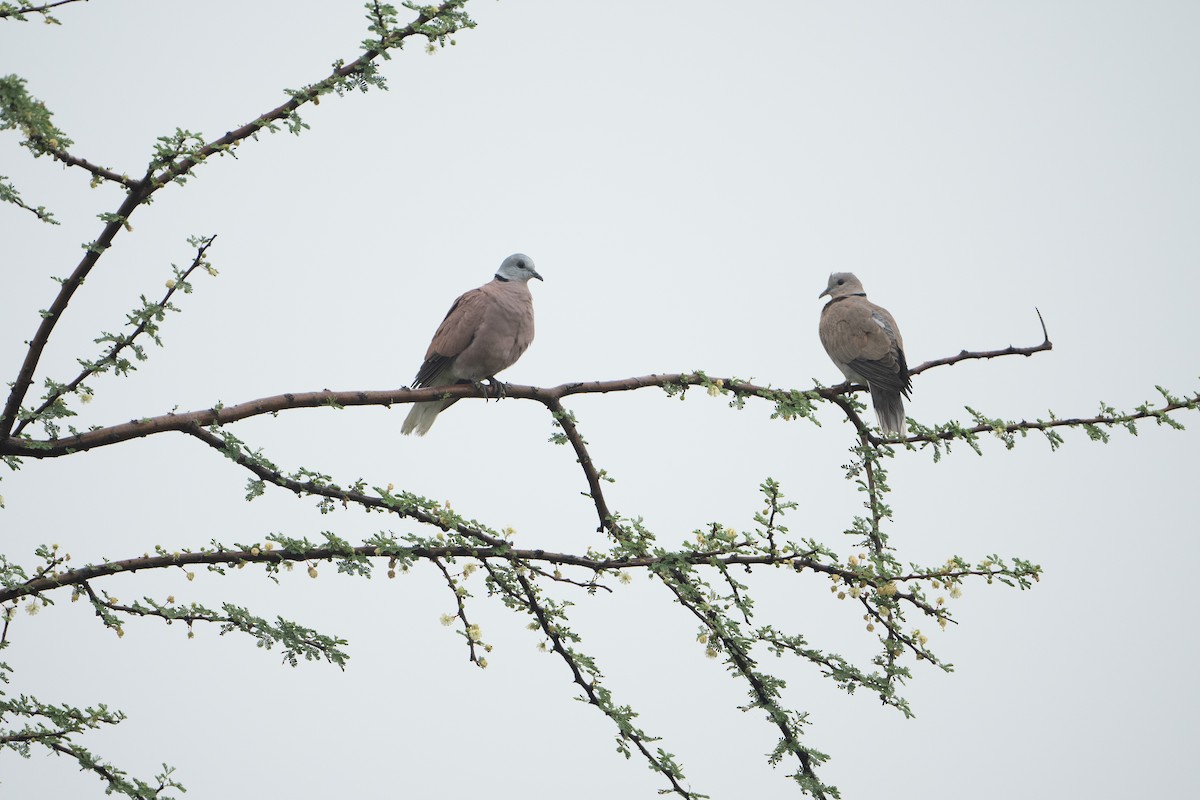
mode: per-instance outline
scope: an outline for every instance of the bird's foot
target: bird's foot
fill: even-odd
[[[506,384],[497,380],[493,375],[485,380],[487,381],[475,380],[471,381],[472,385],[483,395],[485,399],[491,399],[493,391],[497,401],[506,395]]]
[[[489,387],[495,388],[497,401],[503,398],[507,395],[507,385],[505,382],[499,381],[493,376],[488,379]]]

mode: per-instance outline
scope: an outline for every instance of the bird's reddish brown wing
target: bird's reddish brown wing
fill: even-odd
[[[486,303],[486,298],[481,287],[462,294],[454,303],[439,326],[429,346],[423,363],[414,381],[414,387],[437,385],[433,382],[448,363],[469,345],[479,327],[479,323]]]

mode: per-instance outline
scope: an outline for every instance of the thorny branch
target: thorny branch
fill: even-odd
[[[1053,350],[1053,345],[1049,339],[1044,319],[1039,311],[1035,308],[1043,334],[1043,342],[1037,345],[1026,347],[1016,347],[1011,345],[1004,349],[974,352],[965,350],[954,356],[937,359],[925,362],[910,370],[910,375],[916,375],[935,367],[955,364],[961,361],[973,359],[988,359],[1011,355],[1021,355],[1029,357],[1039,352]]]

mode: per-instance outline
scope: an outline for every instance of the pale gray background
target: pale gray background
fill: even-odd
[[[447,305],[517,249],[533,255],[547,282],[535,285],[539,338],[506,379],[540,385],[696,369],[798,388],[841,380],[816,341],[817,296],[831,270],[853,270],[901,323],[912,361],[1040,340],[1034,306],[1046,316],[1053,353],[938,369],[917,379],[910,413],[926,424],[965,416],[964,404],[999,416],[1092,415],[1101,399],[1125,408],[1152,397],[1156,382],[1183,394],[1197,387],[1200,6],[1187,2],[790,3],[475,2],[478,28],[431,57],[415,43],[383,68],[392,88],[306,108],[307,134],[263,136],[137,212],[59,325],[38,375],[65,379],[143,293],[158,297],[170,263],[189,261],[188,234],[216,233],[217,280],[201,275],[165,329],[166,346],[130,380],[99,379],[84,426],[290,391],[394,387],[409,382]],[[763,657],[789,679],[788,700],[813,714],[808,743],[835,756],[822,775],[851,798],[944,791],[968,798],[1178,796],[1197,780],[1194,594],[1196,436],[1148,427],[1102,448],[1076,432],[1056,455],[1037,436],[1010,452],[989,440],[983,460],[963,447],[937,466],[925,454],[902,454],[893,468],[894,543],[904,561],[1022,554],[1048,570],[1033,593],[972,584],[953,606],[961,625],[931,638],[956,673],[919,668],[907,691],[918,717],[908,722],[866,694],[847,698],[805,665]],[[393,582],[338,579],[327,564],[315,583],[298,570],[276,587],[251,568],[230,577],[165,573],[101,584],[125,601],[145,592],[213,602],[224,597],[350,638],[351,666],[286,668],[245,640],[132,621],[122,641],[66,601],[12,627],[13,691],[81,705],[105,701],[131,718],[86,743],[146,777],[167,760],[196,797],[654,797],[661,780],[613,752],[611,723],[580,703],[561,661],[538,653],[523,620],[481,598],[473,612],[494,647],[486,672],[469,665],[461,639],[437,620],[454,605],[430,567]],[[60,11],[65,26],[0,24],[0,73],[19,72],[75,142],[73,153],[135,175],[157,137],[184,126],[213,138],[279,103],[284,89],[320,79],[366,35],[358,3],[276,2],[209,4],[99,0]],[[842,530],[862,500],[841,474],[853,436],[834,408],[821,410],[822,427],[771,422],[764,403],[736,413],[699,392],[683,403],[646,392],[570,400],[598,463],[617,477],[609,502],[674,543],[711,520],[747,527],[768,474],[800,505],[791,527],[848,552]],[[402,410],[298,411],[238,424],[236,433],[277,461],[450,499],[462,513],[517,528],[519,544],[576,551],[600,542],[571,451],[548,444],[549,418],[535,403],[460,403],[422,440],[399,437]],[[247,474],[190,438],[165,434],[4,475],[3,552],[28,563],[37,543],[59,541],[79,563],[169,549],[333,530],[351,539],[414,526],[352,512],[326,517],[278,489],[249,505],[241,499]],[[736,711],[745,694],[694,641],[695,626],[659,586],[640,579],[609,596],[573,595],[576,626],[617,694],[683,763],[694,788],[718,798],[796,796],[795,788],[762,758],[776,738],[760,716]],[[0,135],[0,171],[65,223],[51,229],[15,207],[0,208],[3,274],[0,370],[11,381],[42,309],[121,193],[111,186],[89,191],[85,172],[29,159],[11,132]],[[834,601],[823,582],[772,574],[763,578],[762,616],[852,658],[873,652],[856,607]],[[0,756],[3,794],[100,796],[100,785],[62,760]]]

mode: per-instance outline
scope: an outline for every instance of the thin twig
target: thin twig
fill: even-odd
[[[1011,355],[1022,355],[1028,357],[1040,352],[1052,350],[1053,346],[1049,338],[1044,320],[1039,310],[1035,308],[1043,334],[1043,342],[1037,345],[1029,347],[1016,347],[1011,345],[1004,349],[985,351],[970,351],[964,350],[954,356],[927,361],[909,371],[910,376],[919,374],[929,369],[941,366],[952,365],[964,360],[981,359],[988,359]]]
[[[584,676],[576,659],[563,643],[558,627],[548,619],[545,611],[537,599],[536,593],[527,578],[518,571],[514,571],[524,596],[523,604],[535,618],[544,635],[550,640],[552,650],[561,657],[571,671],[573,680],[583,691],[589,703],[601,709],[605,708],[596,691],[595,685]],[[693,794],[681,784],[674,774],[663,766],[655,755],[649,749],[643,739],[634,732],[622,729],[621,736],[632,743],[636,748],[671,785],[671,791],[684,798],[694,798]],[[502,582],[497,580],[497,584],[503,586]]]
[[[117,183],[132,191],[138,191],[142,185],[142,181],[131,178],[126,174],[120,174],[112,170],[92,163],[85,159],[74,156],[60,147],[54,147],[44,140],[39,138],[36,143],[53,158],[68,166],[76,166],[85,170],[97,178]]]
[[[148,197],[150,192],[143,187],[130,190],[115,215],[105,226],[99,238],[89,246],[84,256],[70,276],[63,281],[59,291],[49,309],[44,312],[36,333],[29,343],[26,354],[10,392],[0,420],[0,440],[9,436],[17,419],[21,404],[32,382],[32,377],[51,334],[65,311],[76,290],[80,287],[104,251],[111,246],[113,239],[124,226],[129,215]]]
[[[728,654],[738,672],[749,685],[758,706],[764,710],[779,730],[790,751],[795,755],[800,763],[801,773],[816,784],[815,795],[819,798],[825,798],[824,794],[819,788],[821,784],[814,771],[811,755],[796,738],[786,722],[770,711],[777,704],[758,675],[755,661],[742,646],[730,636],[726,636],[717,618],[710,609],[701,607],[688,595],[699,593],[691,581],[678,568],[667,571],[671,580],[662,580],[683,607],[689,611],[717,637]]]
[[[602,480],[586,448],[586,444],[581,436],[570,412],[566,411],[556,396],[545,401],[576,453],[577,460],[585,475],[588,483],[590,495],[599,517],[598,531],[607,530],[615,535],[623,535],[614,522],[603,493]]]
[[[861,441],[861,456],[867,480],[868,499],[871,516],[871,522],[870,537],[872,548],[877,555],[882,555],[885,548],[880,532],[880,520],[879,499],[875,483],[873,457],[870,450],[869,435],[866,431],[860,431]]]
[[[463,625],[463,633],[467,641],[469,652],[469,660],[477,666],[480,662],[475,648],[476,642],[471,633],[472,626],[467,617],[464,600],[458,589],[454,579],[441,559],[435,558],[430,559],[443,575],[455,599],[457,607],[456,615]]]
[[[114,364],[122,351],[133,344],[136,339],[147,330],[147,323],[144,319],[128,336],[120,337],[102,357],[87,367],[68,383],[60,387],[45,398],[44,402],[27,417],[19,422],[13,431],[13,437],[19,436],[26,427],[33,422],[59,399],[73,392],[86,380],[94,376],[108,365]],[[204,256],[217,236],[207,237],[199,248],[191,264],[177,280],[171,283],[157,307],[165,309],[171,298],[190,276],[204,261]]]
[[[37,6],[28,6],[7,10],[0,10],[0,19],[11,17],[19,18],[26,14],[40,13],[44,14],[54,8],[76,2],[88,2],[88,0],[57,0]]]
[[[189,434],[222,453],[263,480],[300,495],[308,494],[321,496],[345,502],[351,502],[369,508],[393,511],[398,514],[437,527],[442,530],[452,530],[490,547],[508,547],[507,542],[477,529],[460,524],[451,526],[433,515],[419,509],[401,509],[381,498],[354,491],[324,485],[311,481],[297,481],[254,461],[243,453],[230,453],[221,437],[199,427],[193,427],[185,430]]]

